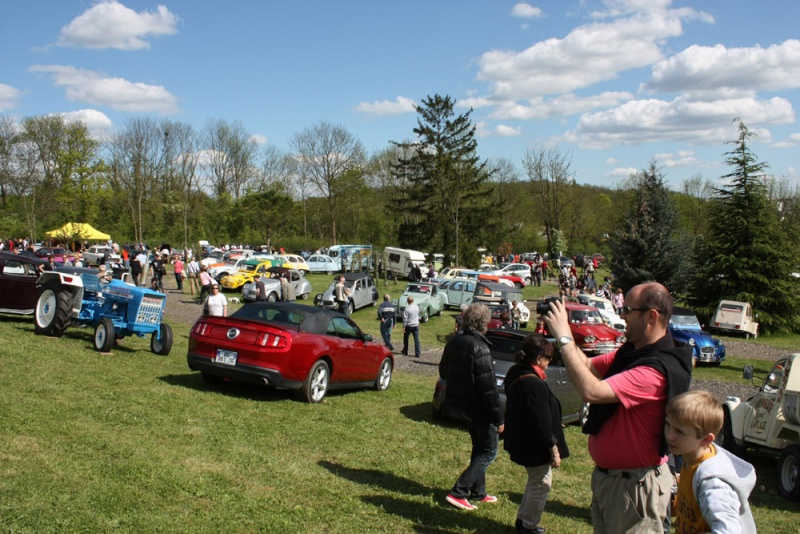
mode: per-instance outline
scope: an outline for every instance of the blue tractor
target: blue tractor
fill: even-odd
[[[99,270],[73,267],[69,268],[60,267],[54,271],[44,271],[37,282],[39,294],[35,310],[35,330],[37,334],[60,337],[71,323],[94,327],[94,347],[101,352],[109,352],[116,340],[132,335],[142,336],[151,335],[151,352],[161,355],[169,354],[174,339],[170,326],[162,322],[167,295],[150,289],[137,287],[128,280],[112,279],[109,271],[108,276],[102,276]]]

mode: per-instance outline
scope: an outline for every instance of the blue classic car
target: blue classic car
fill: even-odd
[[[669,323],[669,329],[674,340],[689,344],[693,349],[693,356],[696,363],[707,363],[718,366],[724,360],[726,352],[724,344],[721,340],[712,338],[710,334],[703,330],[694,312],[688,308],[675,307]]]

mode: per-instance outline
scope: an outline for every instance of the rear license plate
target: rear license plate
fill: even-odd
[[[217,363],[228,365],[236,365],[237,359],[237,352],[220,349],[217,349],[216,356],[214,360]]]

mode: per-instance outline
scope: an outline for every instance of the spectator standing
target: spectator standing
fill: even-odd
[[[186,270],[191,292],[192,296],[195,292],[195,288],[199,294],[201,290],[201,285],[199,282],[200,265],[195,257],[192,257],[187,266],[186,265]]]
[[[680,455],[683,460],[681,467],[674,513],[676,534],[699,532],[729,532],[756,533],[756,528],[748,502],[748,498],[756,483],[756,474],[753,466],[714,443],[716,437],[722,429],[724,418],[723,408],[717,399],[707,391],[694,390],[675,397],[667,406],[665,432],[670,450],[676,456]]]
[[[446,345],[439,366],[439,376],[447,382],[447,394],[442,409],[443,415],[467,421],[472,445],[470,464],[461,474],[446,497],[447,502],[462,510],[475,510],[476,506],[469,501],[481,503],[495,503],[497,498],[486,493],[485,475],[487,468],[497,456],[498,438],[503,431],[503,414],[495,380],[495,372],[489,342],[484,336],[491,318],[490,310],[482,304],[471,304],[464,315],[464,333],[450,339]]]
[[[409,335],[413,335],[415,346],[415,357],[419,359],[421,351],[419,337],[419,308],[414,302],[413,296],[408,296],[407,301],[407,305],[403,311],[404,333],[402,354],[408,357],[408,347]]]
[[[183,262],[180,257],[176,254],[173,266],[174,268],[174,275],[176,280],[178,291],[182,292],[183,288],[183,281],[186,277],[186,274],[184,270],[184,266]]]
[[[121,257],[123,261],[123,264],[126,269],[130,269],[130,255],[127,249],[128,248],[123,247],[121,254]]]
[[[383,340],[386,346],[394,353],[394,348],[391,339],[391,333],[395,326],[396,320],[396,310],[394,304],[390,301],[391,297],[388,293],[383,296],[383,303],[377,308],[377,315],[381,322],[380,329]]]
[[[144,284],[143,275],[145,267],[147,264],[147,257],[145,249],[141,249],[134,259],[134,267],[137,271],[132,270],[138,287]]]
[[[510,311],[510,315],[512,326],[515,330],[520,328],[521,316],[521,311],[518,306],[517,300],[512,300]]]
[[[221,293],[219,285],[216,281],[213,281],[211,285],[211,292],[206,301],[206,305],[209,316],[218,316],[225,317],[227,314],[227,298]]]
[[[296,293],[293,285],[289,281],[287,277],[288,275],[284,273],[280,276],[281,296],[281,300],[285,302],[294,302],[296,299]]]
[[[212,285],[215,281],[212,276],[208,273],[208,267],[204,265],[201,265],[199,278],[201,287],[200,294],[200,298],[202,303],[204,301],[204,297],[211,294]]]
[[[511,461],[525,467],[528,477],[516,517],[515,528],[518,533],[544,533],[545,529],[539,525],[552,483],[552,469],[560,466],[561,460],[568,457],[569,453],[562,426],[562,415],[560,403],[547,384],[546,371],[552,359],[553,346],[540,334],[530,334],[524,339],[520,349],[515,356],[516,363],[508,372],[504,381],[507,403],[504,439],[504,449],[509,452]]]
[[[466,304],[461,304],[460,309],[461,313],[455,317],[455,322],[454,331],[455,335],[459,335],[463,333],[463,321],[464,315],[469,306]]]
[[[349,315],[349,300],[350,290],[345,285],[345,279],[344,275],[340,275],[337,283],[334,288],[334,295],[339,311],[344,314]]]
[[[634,286],[626,295],[627,304],[621,311],[627,322],[626,333],[628,341],[616,351],[588,359],[571,338],[568,314],[560,301],[550,302],[550,311],[544,316],[549,332],[556,338],[570,378],[583,401],[591,403],[589,415],[582,432],[589,434],[588,449],[596,465],[592,477],[592,523],[595,533],[644,532],[663,532],[663,524],[667,517],[674,477],[667,466],[667,445],[664,435],[664,415],[667,402],[688,389],[691,378],[692,351],[690,346],[676,347],[667,327],[673,306],[669,291],[659,283],[650,282]],[[642,506],[630,506],[631,501]]]
[[[260,274],[254,274],[254,281],[256,292],[256,296],[255,300],[263,302],[263,301],[267,301],[266,287],[264,283],[261,279]]]
[[[621,314],[621,309],[623,308],[625,301],[622,288],[617,288],[613,295],[611,299],[612,300],[612,304],[617,314]]]

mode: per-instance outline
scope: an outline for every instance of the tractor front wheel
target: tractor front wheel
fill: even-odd
[[[94,338],[94,346],[97,351],[104,353],[110,352],[116,340],[115,328],[111,319],[107,317],[103,317],[97,325],[95,329]]]
[[[151,339],[151,351],[156,354],[165,356],[169,354],[173,341],[173,333],[171,327],[165,323],[161,323],[158,332],[153,332]]]

